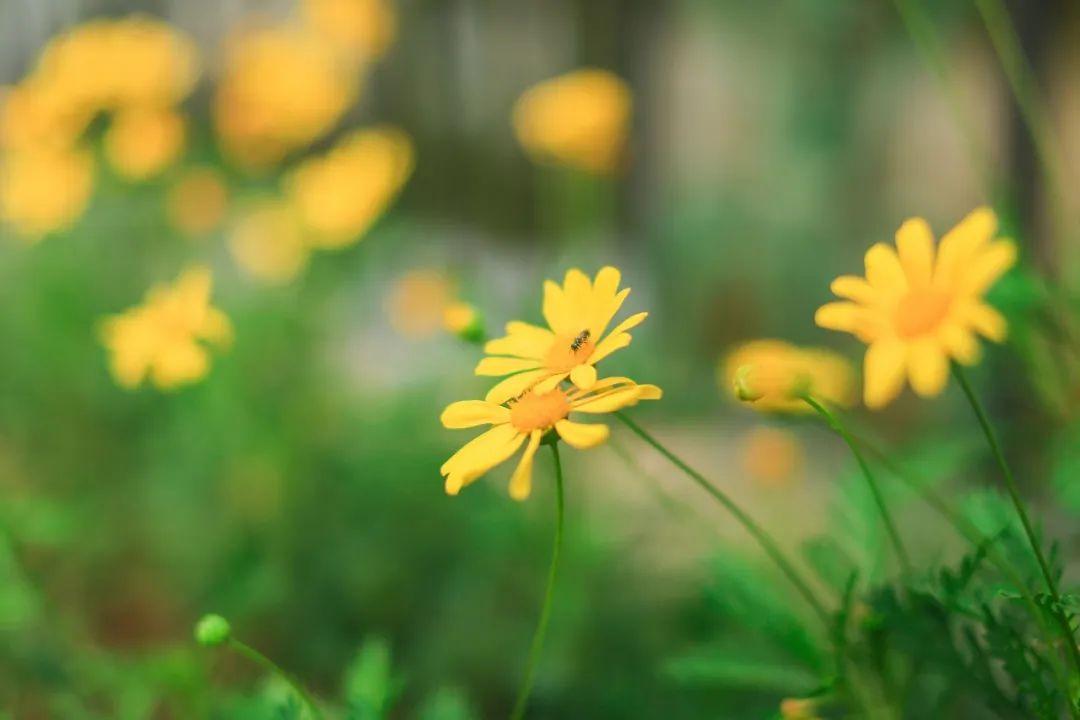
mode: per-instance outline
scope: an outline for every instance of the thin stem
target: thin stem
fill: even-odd
[[[614,412],[615,416],[632,431],[681,470],[705,491],[721,504],[744,528],[757,542],[812,608],[831,633],[832,623],[829,613],[768,533],[760,526],[729,497],[699,473],[693,469],[622,412]]]
[[[953,372],[970,404],[1004,478],[1007,491],[1016,510],[1045,582],[1050,596],[1054,604],[1053,614],[1057,621],[1066,643],[1066,648],[1080,677],[1080,653],[1068,619],[1063,612],[1060,592],[1041,547],[1013,474],[1005,458],[999,442],[982,405],[975,394],[967,378],[966,373],[958,364],[952,363]]]
[[[557,443],[551,443],[554,461],[556,484],[556,522],[554,542],[544,599],[539,620],[532,639],[525,674],[511,716],[511,720],[519,720],[523,718],[534,681],[536,668],[540,658],[550,617],[555,585],[559,568],[564,528],[564,482],[562,468]]]
[[[905,547],[877,482],[858,446],[839,419],[821,403],[809,394],[805,394],[800,397],[821,416],[828,426],[841,436],[850,449],[862,471],[881,516],[884,525],[901,565],[902,570],[905,576],[912,574],[912,566]]]
[[[320,720],[324,717],[319,707],[314,700],[299,682],[269,658],[254,648],[241,641],[231,637],[228,642],[231,649],[267,670],[270,674],[275,674],[282,678],[292,689],[310,708],[314,716]]]

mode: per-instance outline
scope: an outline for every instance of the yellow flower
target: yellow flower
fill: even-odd
[[[829,303],[818,309],[814,320],[823,328],[852,333],[869,346],[864,359],[864,394],[866,406],[879,409],[900,394],[906,378],[919,396],[937,396],[946,386],[950,359],[966,365],[976,364],[981,353],[976,334],[998,343],[1005,339],[1007,328],[1005,318],[983,301],[983,294],[1016,262],[1016,248],[1011,241],[996,238],[997,220],[993,210],[983,207],[972,212],[943,237],[937,249],[929,225],[921,218],[908,219],[896,233],[896,249],[881,242],[870,248],[865,257],[866,277],[842,276],[833,281],[831,291],[848,301]]]
[[[466,444],[444,463],[441,469],[447,494],[455,495],[464,487],[511,457],[525,444],[525,451],[510,480],[509,491],[513,499],[522,500],[530,495],[533,458],[544,434],[552,430],[570,446],[580,449],[589,449],[602,443],[610,436],[607,425],[574,422],[568,419],[569,413],[603,414],[636,404],[640,400],[660,399],[662,392],[657,386],[639,385],[628,379],[613,377],[598,381],[588,392],[576,388],[566,391],[558,387],[542,392],[528,391],[507,405],[488,401],[474,400],[453,403],[442,412],[441,421],[446,428],[459,429],[488,424],[492,427]]]
[[[776,487],[786,485],[796,474],[804,463],[804,453],[798,438],[786,430],[768,427],[756,427],[743,440],[742,455],[742,464],[747,473],[755,480],[765,486]]]
[[[47,84],[34,79],[28,79],[13,87],[7,88],[0,95],[0,148],[15,149],[40,149],[45,148],[68,149],[76,143],[91,120],[91,114],[70,104],[67,99]]]
[[[30,239],[36,239],[48,233],[67,229],[82,215],[88,203],[93,186],[94,167],[92,158],[89,153],[80,149],[32,149],[28,148],[6,153],[0,160],[0,219],[9,224],[20,234]]]
[[[384,127],[353,132],[344,138],[324,156],[308,159],[296,169],[287,183],[289,195],[299,211],[302,222],[311,231],[313,245],[323,249],[341,248],[356,242],[382,214],[411,174],[413,167],[413,147],[408,137],[400,130]]]
[[[290,153],[307,145],[331,129],[354,99],[356,78],[343,64],[335,51],[317,34],[286,26],[256,29],[233,38],[226,49],[224,74],[218,86],[214,106],[214,121],[224,149],[235,162],[248,169],[259,170],[273,166]]]
[[[396,17],[391,3],[386,0],[305,0],[303,6],[305,17],[310,26],[356,60],[369,61],[382,55],[392,42],[396,33]]]
[[[199,266],[187,270],[171,285],[157,285],[148,292],[143,303],[104,321],[102,328],[102,340],[110,354],[110,365],[113,376],[120,385],[127,388],[137,388],[147,376],[159,388],[165,390],[198,381],[209,371],[209,359],[204,343],[224,345],[231,341],[231,326],[226,316],[210,305],[211,277],[209,269]]]
[[[490,402],[501,403],[531,388],[542,395],[567,378],[580,389],[590,389],[597,380],[596,364],[612,353],[630,344],[631,337],[628,331],[642,322],[649,313],[641,312],[629,317],[605,335],[608,327],[629,293],[629,289],[618,290],[622,274],[615,268],[609,266],[601,269],[593,282],[579,269],[568,270],[562,287],[550,280],[544,284],[543,315],[550,329],[521,322],[511,322],[506,325],[507,336],[487,342],[484,349],[488,355],[476,367],[475,374],[486,376],[509,376],[491,389],[486,398]]]
[[[540,83],[527,90],[517,102],[513,111],[513,123],[518,141],[536,161],[561,163],[593,173],[610,173],[617,169],[625,147],[632,106],[631,92],[622,80],[608,71],[597,69],[580,69]]]
[[[443,313],[443,325],[444,329],[464,340],[478,343],[482,341],[484,332],[483,323],[481,316],[475,307],[469,303],[458,301],[446,306]]]
[[[104,139],[105,155],[118,174],[130,180],[144,180],[160,173],[176,160],[184,145],[185,123],[180,115],[169,109],[131,107],[119,111],[114,117]]]
[[[853,399],[854,378],[851,366],[844,358],[828,350],[817,348],[803,348],[779,340],[763,339],[748,342],[733,350],[720,365],[719,380],[725,391],[734,391],[738,399],[750,402],[755,409],[767,412],[788,412],[801,413],[812,412],[811,408],[795,395],[804,391],[830,403],[843,406],[850,405]]]
[[[306,267],[310,252],[307,240],[294,209],[286,203],[275,199],[263,199],[250,205],[242,211],[231,232],[228,243],[231,252],[238,265],[251,276],[269,283],[284,283],[294,278]]]
[[[167,213],[172,224],[182,232],[191,235],[203,235],[217,228],[223,220],[228,204],[228,190],[220,173],[211,167],[197,167],[186,170],[177,182],[169,189],[166,204]]]

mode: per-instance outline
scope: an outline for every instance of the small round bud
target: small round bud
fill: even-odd
[[[754,368],[752,365],[745,365],[738,368],[736,372],[733,384],[734,393],[737,399],[743,402],[753,403],[762,398],[764,394],[753,386],[752,379]]]
[[[454,334],[464,341],[476,344],[483,342],[486,334],[482,317],[475,307],[465,302],[455,302],[446,307],[444,311],[443,323],[446,330]]]
[[[207,614],[198,621],[195,628],[195,637],[198,643],[207,647],[213,647],[223,644],[231,638],[231,626],[225,618],[216,614]]]

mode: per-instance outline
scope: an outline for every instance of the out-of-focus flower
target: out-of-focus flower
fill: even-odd
[[[334,44],[351,57],[359,61],[369,61],[382,55],[394,40],[397,27],[396,16],[392,4],[387,0],[304,0],[303,7],[304,15],[308,23],[314,30]]]
[[[313,245],[323,249],[335,249],[350,245],[361,238],[396,196],[411,174],[413,167],[413,146],[407,135],[395,128],[382,127],[356,131],[345,137],[325,155],[308,159],[294,171],[287,183],[288,193],[299,212],[303,223],[311,231]]]
[[[483,320],[479,312],[472,304],[460,301],[452,303],[445,308],[443,315],[443,327],[449,332],[468,342],[480,344],[482,342],[485,334]]]
[[[198,77],[198,57],[194,42],[165,23],[148,17],[133,16],[128,18],[95,20],[75,27],[53,39],[45,48],[33,73],[37,81],[45,83],[63,98],[70,108],[77,108],[90,113],[132,106],[166,107],[176,104],[191,92]]]
[[[92,158],[88,152],[77,149],[32,149],[28,148],[6,153],[0,159],[0,219],[11,226],[20,234],[30,239],[36,239],[48,233],[65,229],[74,223],[84,212],[92,192],[94,169]]]
[[[947,383],[950,359],[969,366],[977,362],[981,353],[976,334],[996,342],[1004,340],[1007,330],[1005,318],[983,300],[983,295],[1016,261],[1016,247],[1010,240],[995,239],[998,221],[992,209],[982,207],[972,212],[943,237],[936,250],[932,231],[922,217],[907,220],[896,233],[896,248],[878,242],[865,255],[866,277],[842,276],[833,281],[831,290],[847,301],[829,303],[818,309],[815,319],[820,327],[851,333],[868,345],[864,363],[864,396],[867,407],[880,408],[892,401],[901,391],[907,378],[917,395],[928,397],[939,395]]]
[[[55,89],[40,81],[28,80],[0,92],[0,149],[16,150],[21,149],[66,149],[72,147],[79,139],[91,118],[91,114],[80,108],[74,107]]]
[[[170,109],[132,107],[121,110],[115,114],[104,139],[105,154],[113,168],[122,176],[131,180],[144,180],[159,174],[175,161],[183,148],[185,136],[185,124],[182,117]]]
[[[596,383],[587,391],[574,388],[568,391],[557,387],[543,392],[527,391],[508,406],[490,401],[472,400],[453,403],[444,410],[440,419],[445,427],[453,429],[467,428],[487,424],[493,426],[469,442],[444,463],[441,469],[447,494],[456,495],[461,489],[511,457],[526,443],[526,449],[510,480],[509,491],[512,498],[519,500],[527,498],[531,491],[531,474],[533,459],[543,436],[551,430],[571,446],[580,449],[592,448],[604,442],[610,434],[606,425],[578,423],[567,419],[571,412],[594,414],[610,413],[635,404],[641,400],[660,399],[661,389],[653,385],[639,385],[626,378],[607,378]]]
[[[218,85],[214,108],[214,118],[223,148],[235,162],[248,169],[257,170],[272,167],[291,152],[305,146],[331,129],[355,97],[357,76],[348,69],[333,47],[316,33],[289,26],[253,29],[235,36],[226,47],[224,74]]]
[[[786,485],[796,474],[804,464],[804,455],[801,443],[792,433],[781,429],[768,427],[756,427],[747,434],[742,444],[742,465],[750,477],[763,485],[774,487]]]
[[[763,339],[745,343],[734,350],[720,363],[719,372],[721,387],[727,392],[735,392],[737,399],[751,403],[755,409],[767,412],[813,412],[810,407],[797,397],[799,393],[807,392],[822,400],[842,406],[851,405],[854,393],[854,375],[851,366],[842,356],[824,349],[799,347],[779,340]]]
[[[169,190],[166,202],[169,219],[176,228],[189,235],[201,235],[211,232],[221,224],[228,206],[228,190],[224,180],[219,172],[211,167],[196,167],[186,171]]]
[[[562,287],[549,279],[544,285],[543,314],[550,329],[513,321],[506,326],[507,336],[487,342],[484,349],[488,355],[475,368],[476,375],[508,377],[491,389],[486,399],[491,402],[501,403],[531,388],[542,396],[567,378],[580,389],[589,389],[597,380],[596,364],[612,353],[631,344],[631,337],[628,331],[642,322],[649,313],[641,312],[627,318],[608,333],[608,327],[630,292],[629,288],[620,290],[621,273],[616,268],[608,266],[601,269],[593,281],[577,268],[567,271]]]
[[[296,213],[290,205],[277,199],[264,199],[250,205],[242,211],[231,231],[228,242],[231,253],[239,266],[252,277],[270,283],[284,283],[296,277],[307,264],[309,253],[309,246]]]
[[[410,271],[397,280],[392,287],[386,299],[386,307],[391,327],[398,333],[406,337],[417,339],[431,336],[442,326],[444,314],[447,307],[456,298],[456,290],[453,283],[444,273],[434,269],[421,269]]]
[[[517,102],[513,111],[513,123],[518,141],[536,161],[561,163],[597,174],[612,173],[618,168],[626,145],[632,107],[632,94],[626,83],[608,71],[588,68],[574,71],[540,83],[527,90]]]
[[[201,266],[188,269],[171,285],[156,285],[148,292],[143,302],[119,315],[107,318],[102,326],[102,340],[110,354],[110,365],[113,376],[120,385],[127,388],[136,388],[148,377],[159,389],[168,390],[203,379],[209,369],[209,359],[205,344],[226,345],[231,341],[232,331],[228,318],[220,311],[210,305],[212,281],[209,269]]]

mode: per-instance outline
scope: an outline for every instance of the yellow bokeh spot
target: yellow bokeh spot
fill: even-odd
[[[29,239],[36,239],[48,233],[67,229],[82,215],[88,203],[93,187],[94,165],[91,155],[84,150],[25,149],[6,153],[0,162],[0,218],[17,232]]]
[[[312,28],[357,61],[369,61],[383,55],[394,39],[397,28],[396,14],[391,3],[386,0],[303,0],[304,17]]]
[[[119,111],[114,117],[104,139],[105,155],[118,174],[130,180],[144,180],[159,174],[175,161],[183,149],[185,138],[185,122],[180,115],[169,109],[132,108]]]
[[[169,190],[166,202],[168,216],[171,222],[178,230],[189,235],[201,235],[211,232],[221,224],[228,207],[229,195],[224,179],[218,171],[210,167],[198,167],[187,170]]]
[[[391,327],[400,335],[415,339],[429,337],[439,330],[446,318],[446,313],[455,297],[455,287],[443,272],[433,269],[420,269],[408,272],[394,283],[387,297],[386,307]]]
[[[269,283],[283,283],[293,279],[306,267],[309,255],[309,247],[302,228],[293,207],[279,200],[265,199],[252,204],[244,209],[230,232],[229,248],[238,265],[250,276]]]
[[[796,436],[789,432],[778,428],[758,427],[750,431],[743,440],[741,456],[743,468],[752,479],[765,486],[772,487],[782,487],[788,485],[803,467],[805,458],[802,446]]]

